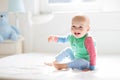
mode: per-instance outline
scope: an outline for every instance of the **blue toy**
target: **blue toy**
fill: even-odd
[[[19,37],[20,33],[18,29],[16,27],[12,26],[9,25],[8,20],[8,16],[6,12],[0,12],[0,42],[4,42],[6,40],[11,40],[16,41]]]

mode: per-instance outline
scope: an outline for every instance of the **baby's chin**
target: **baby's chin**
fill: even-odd
[[[74,33],[74,37],[77,38],[81,38],[83,36],[79,35],[75,35]]]
[[[75,38],[81,38],[81,36],[75,36]]]

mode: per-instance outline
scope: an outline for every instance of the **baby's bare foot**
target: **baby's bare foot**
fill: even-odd
[[[67,69],[67,65],[66,64],[62,64],[55,62],[53,62],[54,67],[59,70],[65,69],[66,70]]]
[[[57,62],[53,62],[54,67],[58,70],[61,70],[63,68],[60,68],[59,64]]]

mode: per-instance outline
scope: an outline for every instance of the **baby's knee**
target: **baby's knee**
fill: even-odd
[[[63,50],[69,53],[73,53],[71,48],[69,47],[68,47]]]

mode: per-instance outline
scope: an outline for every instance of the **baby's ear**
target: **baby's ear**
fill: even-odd
[[[90,26],[89,25],[87,31],[91,30],[90,29]]]

